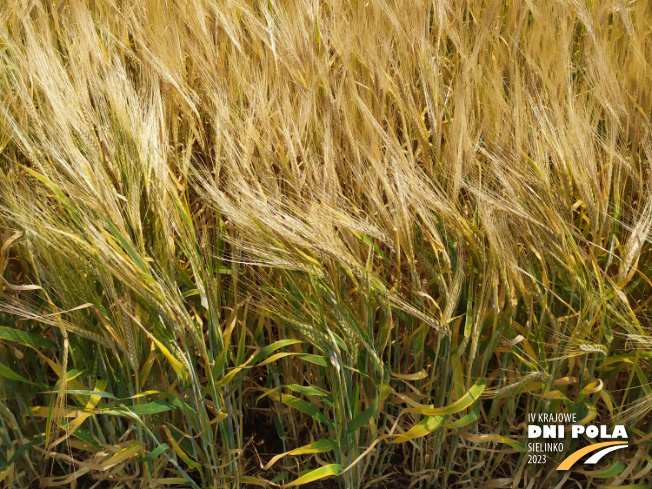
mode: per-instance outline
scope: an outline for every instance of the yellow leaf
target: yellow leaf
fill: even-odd
[[[195,469],[200,469],[201,465],[195,461],[190,458],[177,442],[172,435],[168,427],[163,425],[163,429],[168,436],[168,439],[172,445],[175,452],[187,465]]]
[[[600,397],[603,401],[607,407],[611,415],[612,413],[613,415],[613,409],[614,409],[610,394],[608,392],[604,390],[600,390],[598,393]]]
[[[331,438],[317,441],[299,448],[274,456],[263,468],[263,470],[267,470],[279,460],[285,456],[310,454],[315,453],[321,453],[333,450],[338,447],[337,441]]]
[[[328,477],[332,476],[337,475],[342,472],[343,466],[339,464],[330,464],[321,467],[317,469],[311,471],[300,477],[294,481],[286,485],[285,487],[292,487],[310,483]]]
[[[134,443],[123,449],[111,457],[106,461],[99,465],[101,470],[105,471],[124,461],[137,455],[143,448],[138,441]]]
[[[422,437],[432,432],[442,424],[446,417],[444,416],[428,416],[418,423],[405,433],[397,434],[395,438],[389,442],[394,444],[401,443],[418,438]]]
[[[520,443],[513,439],[508,437],[492,434],[469,434],[464,437],[469,441],[474,442],[493,442],[506,444],[519,451],[524,451],[524,446]]]
[[[601,391],[604,385],[603,381],[600,379],[598,379],[588,384],[582,389],[581,394],[587,395],[599,392]]]
[[[411,374],[401,374],[391,373],[392,376],[399,379],[409,381],[419,380],[427,377],[427,374],[425,370],[421,370],[421,371]]]
[[[455,402],[448,406],[434,409],[420,409],[412,408],[405,410],[408,412],[416,412],[420,414],[431,416],[448,415],[457,413],[471,406],[480,396],[484,390],[486,385],[486,380],[480,379],[475,383],[467,393]]]
[[[561,400],[567,400],[567,397],[562,393],[558,390],[555,390],[542,394],[541,398],[542,397],[546,399]]]

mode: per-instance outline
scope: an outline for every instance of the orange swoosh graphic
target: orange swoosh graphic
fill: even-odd
[[[604,442],[591,445],[587,446],[575,452],[569,456],[560,464],[556,470],[567,470],[571,468],[575,462],[576,462],[582,457],[587,454],[605,447],[620,444],[627,444],[622,440],[620,441]]]

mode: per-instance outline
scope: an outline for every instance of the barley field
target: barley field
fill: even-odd
[[[60,487],[79,489],[302,487],[355,489],[408,488],[651,488],[652,479],[652,4],[646,0],[457,1],[439,0],[0,0],[0,485],[9,489]],[[629,445],[592,466],[579,464],[564,472],[555,469],[568,454],[597,440],[565,437],[563,449],[533,464],[528,449],[528,415],[571,413],[580,425],[625,426]]]

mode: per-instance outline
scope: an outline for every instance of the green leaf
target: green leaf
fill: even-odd
[[[49,339],[24,331],[7,327],[0,327],[0,339],[3,339],[20,343],[35,348],[43,348],[56,349],[58,348],[57,344]]]
[[[85,373],[85,370],[73,369],[69,370],[71,371],[66,372],[66,381],[70,381],[73,380],[78,377],[84,373]]]
[[[55,390],[49,392],[53,394],[58,393],[63,393],[71,395],[79,395],[88,396],[105,397],[114,400],[118,399],[112,394],[108,392],[104,391],[79,390],[78,390]]]
[[[168,411],[173,410],[178,407],[168,402],[162,401],[150,401],[148,403],[130,406],[127,407],[132,413],[140,415],[148,415],[157,414]]]
[[[0,363],[0,377],[3,377],[7,379],[25,383],[32,385],[34,385],[34,383],[23,377],[4,365]]]
[[[268,395],[274,399],[281,402],[286,405],[302,412],[321,422],[330,428],[334,429],[333,423],[329,420],[326,417],[315,405],[291,395],[285,394],[280,395],[279,391],[268,391]]]
[[[218,389],[225,386],[246,368],[250,368],[254,366],[262,359],[268,357],[276,350],[292,344],[301,343],[303,342],[301,340],[291,339],[284,339],[276,342],[263,348],[247,361],[243,365],[237,366],[215,383],[215,388]],[[243,331],[242,342],[242,346],[244,343],[244,328]]]
[[[284,387],[301,394],[313,396],[320,397],[322,401],[332,405],[333,403],[332,397],[326,392],[323,391],[311,386],[302,386],[295,384],[289,384]]]
[[[272,479],[271,482],[274,483],[281,481],[289,474],[288,471],[283,471]]]
[[[479,410],[475,409],[461,418],[447,425],[447,427],[452,428],[459,428],[470,424],[475,421],[479,418]]]
[[[102,449],[102,445],[96,441],[91,433],[82,426],[79,426],[74,432],[72,436],[79,439],[88,444],[97,448],[98,449]]]
[[[318,365],[322,367],[327,367],[328,364],[325,358],[321,356],[312,354],[298,354],[297,357],[298,358],[304,361],[312,363]]]
[[[98,410],[98,413],[102,414],[117,415],[152,415],[161,413],[172,410],[177,409],[177,406],[167,402],[161,401],[153,401],[143,404],[128,406],[123,406],[115,408],[107,408]]]
[[[139,463],[146,462],[152,460],[160,455],[170,448],[166,443],[163,443],[153,450],[148,454],[144,457],[136,461]]]
[[[594,478],[606,478],[615,477],[623,471],[625,467],[624,463],[618,461],[610,467],[606,469],[602,470],[589,472],[585,471],[582,471],[583,474]]]
[[[124,237],[113,223],[109,219],[102,215],[104,221],[108,224],[113,234],[119,241],[123,248],[142,271],[145,277],[152,281],[148,267],[139,254],[135,250],[131,245],[128,240]]]
[[[348,432],[352,434],[366,424],[376,411],[377,403],[378,402],[374,402],[374,404],[357,415],[348,425]]]
[[[12,456],[8,461],[6,467],[2,468],[3,472],[7,468],[11,466],[20,456],[20,455],[33,446],[34,446],[43,442],[41,438],[27,443],[21,446]]]
[[[60,201],[64,203],[71,217],[79,229],[82,229],[81,223],[79,217],[70,200],[60,188],[46,176],[39,173],[27,167],[23,166],[26,171],[46,185],[57,197]]]
[[[259,361],[264,358],[268,357],[275,351],[281,348],[298,343],[302,343],[302,340],[292,339],[284,339],[275,342],[263,348],[255,354],[255,355],[247,364],[255,365]]]

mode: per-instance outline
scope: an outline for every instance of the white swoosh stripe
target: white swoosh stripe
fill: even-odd
[[[594,464],[601,460],[605,455],[613,451],[627,447],[629,445],[616,445],[614,446],[610,446],[603,449],[593,454],[590,458],[586,460],[585,464]]]

